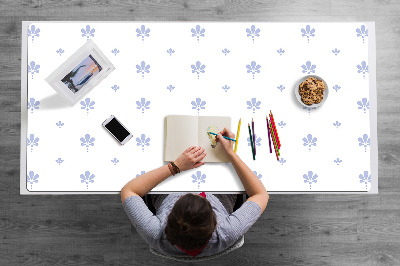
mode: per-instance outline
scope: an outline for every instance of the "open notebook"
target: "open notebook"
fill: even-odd
[[[164,161],[168,162],[176,160],[189,146],[200,146],[204,148],[207,155],[201,162],[229,162],[227,155],[219,144],[215,142],[215,135],[207,134],[207,130],[216,133],[222,131],[225,127],[231,129],[231,117],[206,116],[168,115],[165,119],[164,157]]]

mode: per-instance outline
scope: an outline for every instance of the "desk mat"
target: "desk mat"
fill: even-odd
[[[368,44],[368,29],[365,23],[278,23],[244,22],[236,23],[190,22],[89,23],[83,22],[49,23],[31,23],[28,28],[28,74],[27,187],[28,191],[91,191],[108,192],[119,191],[127,181],[143,173],[163,165],[164,117],[170,114],[232,116],[232,130],[236,135],[237,123],[242,118],[242,124],[237,153],[254,172],[269,191],[300,191],[305,193],[327,191],[367,191],[371,188],[370,149]],[[74,106],[70,107],[44,80],[48,75],[88,40],[92,39],[117,69]],[[154,188],[152,192],[199,191],[244,191],[243,187],[231,164],[209,164],[171,177]],[[301,78],[309,74],[318,75],[325,80],[329,88],[329,96],[324,105],[315,109],[302,107],[295,98],[294,90]],[[100,124],[113,113],[135,136],[124,146],[119,145]],[[266,116],[272,110],[281,142],[281,156],[279,161],[269,151]],[[257,154],[255,162],[252,158],[247,125],[254,118]]]

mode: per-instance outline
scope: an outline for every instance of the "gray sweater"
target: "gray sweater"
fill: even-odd
[[[171,244],[167,239],[164,231],[169,213],[177,200],[183,195],[188,194],[187,192],[170,194],[166,197],[158,210],[157,215],[155,215],[150,211],[140,196],[132,196],[124,200],[123,207],[129,218],[140,236],[154,249],[163,254],[179,257],[191,257],[176,246]],[[238,209],[230,215],[228,213],[218,198],[210,193],[206,193],[206,198],[210,202],[217,219],[217,226],[210,239],[207,245],[196,257],[209,256],[225,250],[234,244],[241,236],[245,234],[261,215],[261,207],[256,203],[251,201],[247,201]]]

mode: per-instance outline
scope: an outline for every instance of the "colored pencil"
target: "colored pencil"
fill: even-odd
[[[248,123],[249,134],[251,145],[252,152],[253,156],[253,160],[255,160],[255,158],[253,146],[253,141],[251,133],[250,123]]]
[[[241,118],[240,118],[238,126],[237,134],[236,138],[235,147],[234,153],[235,152],[236,154],[237,148],[239,137],[239,135],[241,123]]]
[[[222,136],[223,138],[237,142],[235,141],[237,140],[224,136]],[[206,132],[213,135],[218,135],[218,134],[211,132]]]
[[[255,136],[254,125],[254,121],[252,117],[252,127],[253,137],[254,151],[254,155],[256,155],[256,145]]]
[[[274,134],[274,136],[276,140],[276,143],[279,150],[280,147],[279,142],[277,136],[276,138],[277,134],[277,133],[274,121],[272,119],[271,115],[269,115],[270,117],[270,124],[272,125],[272,129]]]
[[[274,136],[274,133],[272,129],[272,123],[270,122],[269,124],[271,132],[272,144],[274,145],[275,155],[276,153],[276,158],[279,162],[278,152],[279,150],[277,148],[277,144],[276,146],[275,140],[273,136]]]
[[[274,120],[273,115],[271,111],[270,109],[270,111],[271,115],[273,123],[274,123],[274,125],[276,133],[277,140],[278,140],[279,147],[280,149],[281,145],[278,133],[277,132],[276,126]]]
[[[268,139],[269,143],[270,153],[272,153],[271,142],[270,135],[270,131],[268,119],[268,115],[266,118],[267,123],[268,135]]]

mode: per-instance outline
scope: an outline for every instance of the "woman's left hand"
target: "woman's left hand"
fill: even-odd
[[[199,167],[205,164],[204,162],[199,162],[206,156],[205,149],[201,147],[191,146],[182,153],[174,162],[178,167],[180,171],[184,171]]]

